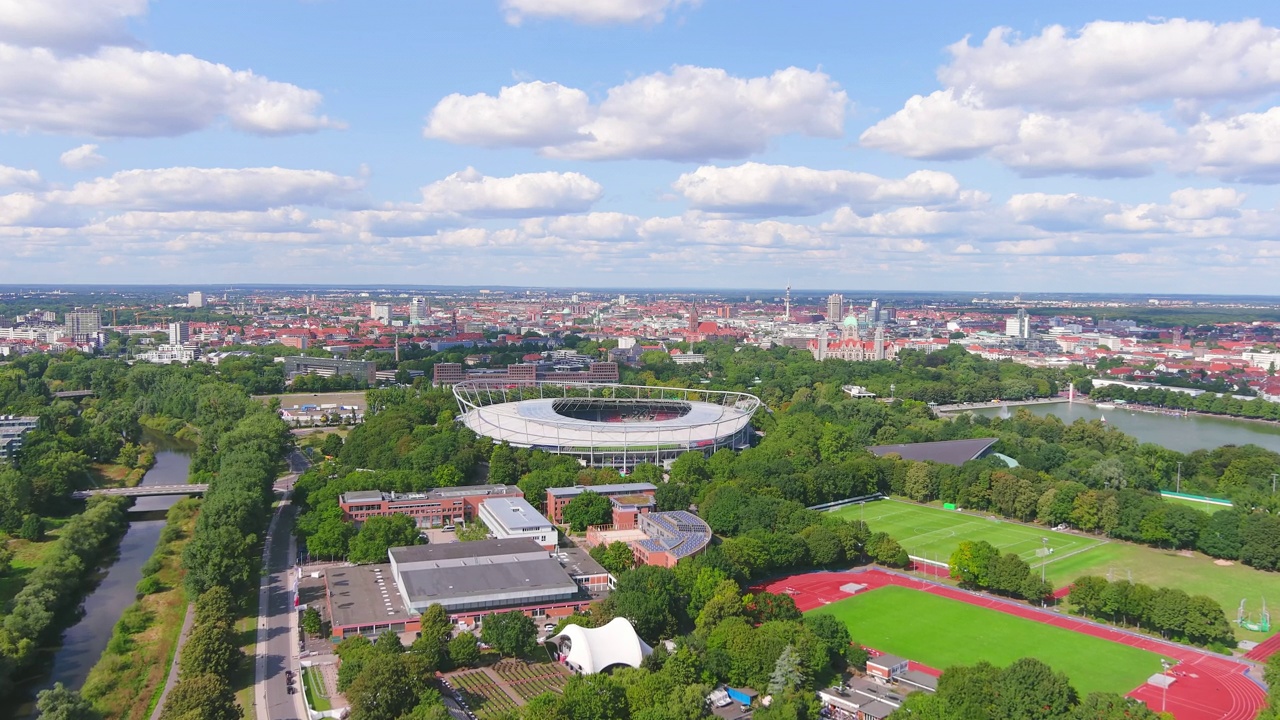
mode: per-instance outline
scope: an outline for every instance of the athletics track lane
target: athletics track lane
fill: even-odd
[[[1128,694],[1158,711],[1163,706],[1178,720],[1253,720],[1265,702],[1265,692],[1243,673],[1248,669],[1245,664],[1222,657],[1163,642],[1152,638],[1089,622],[1076,617],[1038,609],[1026,605],[873,569],[842,573],[824,572],[796,575],[772,581],[763,587],[766,591],[791,595],[802,612],[849,597],[840,587],[850,583],[866,585],[868,590],[893,585],[914,589],[1139,648],[1176,659],[1178,663],[1171,671],[1177,678],[1166,692],[1145,683]]]

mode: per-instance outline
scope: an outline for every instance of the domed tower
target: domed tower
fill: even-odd
[[[842,321],[842,339],[846,340],[853,339],[861,339],[860,334],[860,325],[856,315],[850,314]]]

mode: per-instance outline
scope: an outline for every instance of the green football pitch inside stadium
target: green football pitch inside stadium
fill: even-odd
[[[1124,695],[1142,684],[1150,675],[1161,672],[1160,655],[1151,652],[904,587],[890,586],[876,589],[815,609],[810,614],[829,613],[849,626],[852,637],[863,645],[941,669],[957,665],[971,665],[982,660],[1004,667],[1023,657],[1035,657],[1068,676],[1082,698],[1092,692],[1113,692]]]
[[[1004,553],[1016,553],[1034,567],[1038,567],[1043,549],[1052,551],[1046,557],[1053,561],[1098,545],[1103,541],[1091,537],[1055,532],[1048,529],[1014,523],[992,516],[966,513],[894,500],[881,500],[858,505],[851,505],[836,511],[839,517],[850,520],[863,519],[873,532],[886,532],[896,540],[913,556],[945,563],[961,541],[987,541]]]

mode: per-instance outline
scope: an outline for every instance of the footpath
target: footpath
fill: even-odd
[[[175,648],[167,679],[160,696],[149,720],[158,720],[162,713],[168,696],[178,679],[179,669],[179,660],[183,648],[191,631],[194,620],[195,607],[194,603],[189,603]]]

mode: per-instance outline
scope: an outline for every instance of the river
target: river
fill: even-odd
[[[1038,416],[1056,415],[1069,425],[1077,419],[1096,420],[1104,418],[1111,425],[1143,442],[1150,442],[1184,453],[1199,449],[1211,449],[1224,445],[1254,444],[1280,453],[1280,425],[1203,415],[1192,415],[1177,417],[1155,413],[1131,411],[1119,406],[1114,409],[1100,409],[1086,403],[1065,403],[1025,406],[1026,410]],[[991,417],[1005,416],[1006,408],[988,407],[971,411],[977,414]],[[1024,408],[1010,408],[1006,411],[1010,414]]]
[[[136,600],[135,587],[141,577],[141,568],[156,549],[165,520],[133,521],[121,541],[117,559],[108,569],[106,575],[84,603],[85,613],[79,622],[64,633],[60,649],[54,655],[51,673],[42,687],[51,687],[57,681],[70,688],[79,689],[104,650],[123,611]],[[142,440],[157,447],[155,464],[145,475],[140,485],[171,485],[187,483],[192,447],[164,436],[145,433]],[[137,498],[133,507],[134,511],[165,510],[180,500],[181,496]]]

